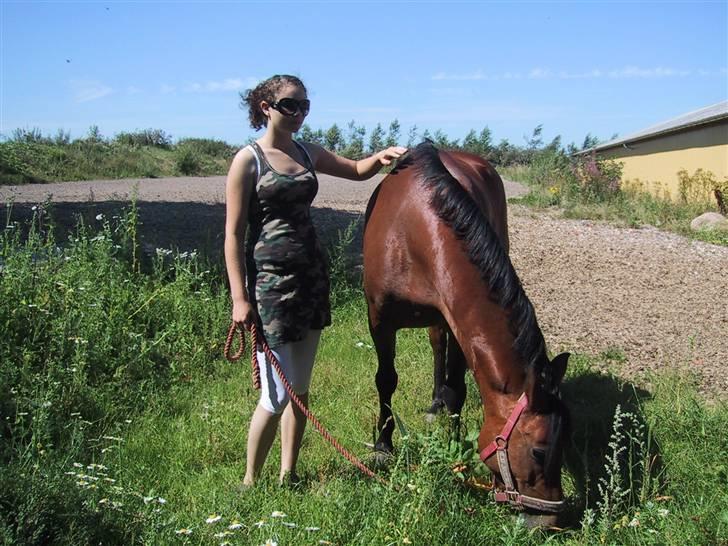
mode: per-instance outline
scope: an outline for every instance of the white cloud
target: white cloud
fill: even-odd
[[[127,86],[126,91],[129,94],[137,94],[141,92],[141,89],[135,86]]]
[[[74,98],[76,102],[81,103],[99,99],[112,93],[113,89],[99,81],[91,80],[73,80],[70,83],[74,93]]]
[[[172,93],[176,91],[176,87],[168,85],[169,84],[162,84],[160,88],[160,92],[163,94],[167,94]]]
[[[529,73],[528,77],[531,79],[547,79],[552,77],[552,73],[549,69],[539,68],[533,68]]]
[[[185,91],[192,92],[210,92],[233,91],[242,90],[253,87],[258,83],[258,80],[254,78],[248,78],[244,79],[238,78],[229,78],[219,81],[210,81],[203,83],[193,83],[186,86]]]
[[[614,79],[634,79],[684,77],[691,75],[692,71],[666,67],[643,68],[635,66],[628,66],[618,69],[606,70],[597,68],[583,72],[574,72],[564,71],[554,72],[547,68],[536,67],[527,72],[526,78],[531,79],[595,79],[607,77]],[[479,69],[473,72],[457,74],[453,73],[439,72],[433,75],[431,79],[437,81],[468,81],[487,80],[492,81],[520,79],[524,77],[521,73],[510,71],[498,74],[487,74]],[[726,74],[725,68],[718,71],[698,71],[699,75],[711,75]]]
[[[439,72],[432,76],[432,80],[444,80],[469,81],[484,80],[489,78],[482,70],[479,69],[473,72],[464,74],[449,74],[445,72]]]
[[[634,66],[628,66],[621,69],[609,71],[607,74],[610,78],[651,78],[674,77],[681,77],[690,75],[690,71],[679,70],[671,68],[659,67],[646,69]]]

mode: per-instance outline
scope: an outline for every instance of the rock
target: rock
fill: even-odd
[[[707,212],[692,220],[690,226],[693,231],[699,231],[711,229],[728,231],[728,219],[719,213],[713,212]]]

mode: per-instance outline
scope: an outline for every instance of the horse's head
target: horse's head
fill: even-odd
[[[545,367],[542,373],[529,372],[524,393],[516,403],[512,396],[503,396],[498,400],[489,401],[487,415],[480,434],[479,443],[481,458],[495,475],[496,501],[505,502],[524,510],[527,523],[531,526],[551,526],[556,524],[557,515],[563,506],[563,494],[561,486],[562,455],[569,424],[569,412],[559,397],[559,386],[565,372],[569,354],[563,353],[556,357]]]

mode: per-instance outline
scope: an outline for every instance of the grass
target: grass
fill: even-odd
[[[595,162],[593,169],[604,171],[590,179],[576,171],[576,175],[565,157],[544,154],[529,166],[513,166],[502,169],[501,176],[529,185],[530,193],[510,201],[539,209],[558,208],[565,218],[596,220],[605,221],[627,227],[637,227],[652,226],[698,240],[728,247],[728,231],[713,230],[691,231],[690,224],[692,220],[707,211],[718,211],[717,204],[711,200],[705,187],[719,184],[710,178],[710,174],[698,170],[693,176],[681,171],[681,192],[685,198],[675,201],[668,196],[656,195],[643,191],[638,183],[619,188],[612,184],[616,173],[619,168],[609,161]]]
[[[134,177],[151,178],[187,175],[221,175],[226,173],[235,150],[232,146],[210,139],[184,139],[177,144],[163,147],[158,146],[129,144],[124,140],[107,141],[103,140],[77,140],[71,143],[61,144],[42,139],[35,141],[14,141],[0,142],[0,184],[18,184],[75,180],[130,178]]]
[[[714,544],[728,541],[728,437],[728,408],[721,400],[708,404],[698,396],[690,378],[662,374],[650,379],[651,393],[599,370],[599,359],[619,362],[624,352],[611,346],[598,359],[576,354],[562,390],[573,415],[573,435],[563,479],[570,500],[568,529],[558,532],[528,531],[509,509],[495,505],[477,484],[487,480],[472,448],[482,417],[477,391],[471,377],[460,431],[447,416],[428,426],[423,418],[431,390],[431,355],[424,331],[402,331],[398,336],[399,386],[393,401],[399,420],[395,461],[385,473],[389,486],[362,477],[310,428],[306,435],[300,465],[303,485],[294,489],[277,486],[278,445],[274,446],[259,486],[240,494],[236,489],[244,471],[246,428],[257,400],[246,359],[232,365],[220,357],[228,318],[228,298],[219,264],[206,265],[201,257],[159,252],[148,271],[140,271],[133,208],[117,218],[101,219],[99,229],[80,229],[65,248],[58,248],[41,209],[26,241],[13,223],[2,231],[0,320],[6,333],[0,340],[0,508],[0,536],[4,544],[265,544],[491,544]],[[323,336],[312,387],[312,406],[317,416],[343,444],[367,460],[378,409],[373,377],[377,361],[367,331],[363,298],[350,277],[336,276],[334,320]]]

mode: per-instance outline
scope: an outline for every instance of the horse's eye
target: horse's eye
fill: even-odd
[[[538,448],[533,448],[531,451],[532,458],[539,464],[542,466],[545,464],[545,460],[546,452],[544,449]]]

